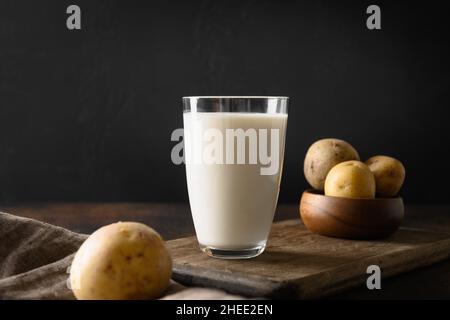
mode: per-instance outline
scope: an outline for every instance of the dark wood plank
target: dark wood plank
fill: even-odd
[[[121,220],[131,220],[140,221],[152,226],[162,234],[165,239],[173,239],[193,235],[194,230],[188,204],[144,203],[30,203],[26,204],[0,204],[0,211],[7,212],[40,220],[64,227],[78,232],[89,233],[103,225]],[[435,265],[383,280],[382,290],[368,290],[364,287],[356,288],[335,296],[336,299],[361,298],[380,299],[425,298],[443,298],[450,299],[450,260]],[[423,228],[440,231],[450,231],[450,205],[407,205],[405,219],[403,226]],[[281,220],[298,217],[298,209],[297,204],[279,206],[276,216],[276,220]]]
[[[431,232],[417,229],[403,228],[390,237],[383,240],[357,241],[325,237],[310,233],[299,220],[295,219],[274,224],[269,240],[269,245],[265,253],[253,259],[243,260],[234,260],[212,259],[199,251],[195,236],[166,242],[174,260],[174,279],[186,285],[196,285],[220,288],[232,293],[254,297],[259,296],[274,298],[316,298],[328,296],[352,287],[365,285],[367,277],[366,268],[374,263],[382,268],[382,277],[388,277],[443,260],[450,256],[450,233]]]
[[[171,239],[190,235],[194,234],[194,229],[188,205],[184,204],[144,203],[33,203],[29,204],[0,206],[0,211],[2,211],[39,220],[66,228],[76,232],[85,233],[89,234],[102,226],[119,221],[133,221],[145,223],[158,231],[166,239]]]

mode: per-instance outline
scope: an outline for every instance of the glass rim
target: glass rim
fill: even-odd
[[[289,99],[289,96],[235,96],[232,95],[228,96],[183,96],[182,99]]]
[[[279,113],[286,114],[288,113],[289,97],[285,96],[182,96],[183,106],[183,113],[190,112],[232,112],[236,113],[238,112],[253,113],[266,113],[275,114]]]

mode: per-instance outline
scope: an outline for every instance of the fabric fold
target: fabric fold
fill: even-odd
[[[75,253],[83,242],[87,239],[88,235],[76,233],[57,226],[31,219],[0,212],[0,299],[76,299],[67,284],[69,273],[69,268]],[[240,297],[231,296],[220,290],[201,288],[187,288],[173,281],[162,299],[235,299]]]

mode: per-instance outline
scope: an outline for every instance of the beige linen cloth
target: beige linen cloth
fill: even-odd
[[[72,292],[67,286],[68,270],[75,252],[88,236],[72,232],[66,229],[31,219],[16,216],[0,212],[0,299],[74,299]],[[187,288],[177,283],[173,282],[163,298],[164,299],[239,299],[240,297],[230,295],[220,290],[201,288]]]

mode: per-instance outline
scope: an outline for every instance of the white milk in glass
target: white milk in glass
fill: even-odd
[[[186,172],[190,204],[198,241],[202,247],[219,248],[223,250],[237,250],[265,245],[271,227],[278,198],[284,155],[284,145],[287,122],[287,114],[245,113],[211,112],[184,112]],[[234,161],[230,158],[226,159],[226,147],[230,142],[227,138],[227,129],[241,129],[247,133],[247,129],[254,129],[257,133],[267,131],[266,146],[266,154],[278,154],[276,163],[272,161],[272,169],[267,163],[267,159],[259,157],[260,145],[263,142],[257,134],[258,146],[256,164],[253,152],[253,163],[250,163],[250,137],[245,137],[245,146],[241,145],[241,150],[245,150],[245,164],[238,164],[238,141],[234,136]],[[211,151],[211,142],[221,136],[223,140],[222,154],[217,147],[214,152]],[[271,150],[275,138],[277,138],[276,149]],[[272,129],[277,129],[278,136],[274,135]],[[266,175],[262,174],[262,168],[266,168]]]

